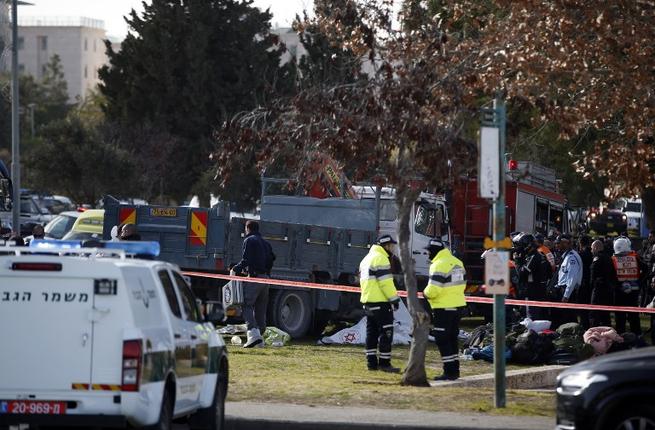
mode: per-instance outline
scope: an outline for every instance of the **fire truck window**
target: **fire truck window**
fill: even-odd
[[[543,201],[537,201],[535,217],[535,231],[545,234],[549,232],[548,207],[548,203]]]
[[[555,207],[551,206],[550,215],[550,229],[556,229],[559,231],[563,231],[563,213],[562,209]]]
[[[394,200],[380,200],[380,219],[383,221],[395,221],[397,217],[397,206]]]
[[[430,237],[434,237],[437,230],[437,214],[435,208],[430,208],[420,205],[417,209],[416,213],[415,222],[415,232]]]

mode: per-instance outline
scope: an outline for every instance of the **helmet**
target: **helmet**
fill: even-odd
[[[381,245],[383,245],[389,243],[393,244],[397,244],[397,242],[389,235],[382,235],[376,240],[376,244]]]
[[[615,254],[626,253],[631,251],[631,241],[626,237],[620,237],[615,240],[613,245],[614,251]]]
[[[528,233],[521,233],[513,237],[513,241],[514,247],[518,250],[525,250],[530,247],[534,245],[535,240],[533,235]]]

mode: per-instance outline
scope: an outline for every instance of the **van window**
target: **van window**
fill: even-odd
[[[202,320],[194,296],[186,282],[177,272],[172,272],[179,290],[183,306],[188,320],[198,322],[202,322]]]
[[[161,270],[157,273],[161,282],[171,310],[173,314],[179,318],[181,318],[181,313],[178,301],[175,292],[173,284],[167,271],[165,270]]]

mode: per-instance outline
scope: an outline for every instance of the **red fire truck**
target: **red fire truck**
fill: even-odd
[[[571,231],[565,196],[559,192],[559,183],[553,170],[528,162],[518,162],[513,165],[514,169],[508,171],[506,186],[506,232],[520,231],[547,235]],[[463,176],[454,186],[450,210],[450,215],[454,248],[462,258],[468,273],[468,282],[471,289],[476,290],[484,278],[484,263],[480,257],[483,251],[483,242],[485,237],[490,237],[492,233],[492,202],[479,197],[477,179]]]

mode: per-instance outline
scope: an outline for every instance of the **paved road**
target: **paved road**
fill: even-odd
[[[431,428],[446,430],[478,430],[482,429],[499,430],[550,430],[554,428],[555,422],[554,418],[534,417],[508,417],[483,414],[462,414],[446,412],[437,412],[349,407],[322,407],[301,405],[245,402],[227,402],[226,407],[227,422],[225,430],[330,430],[334,429],[347,430],[423,430]],[[187,425],[175,424],[173,430],[189,430]]]
[[[252,430],[265,428],[272,430],[311,430],[334,429],[352,430],[423,429],[431,428],[461,430],[469,429],[474,430],[487,429],[530,430],[553,429],[556,421],[552,418],[536,417],[508,417],[483,414],[468,414],[464,415],[456,413],[348,407],[322,407],[299,405],[244,402],[227,402],[226,407],[227,422],[226,430]]]

